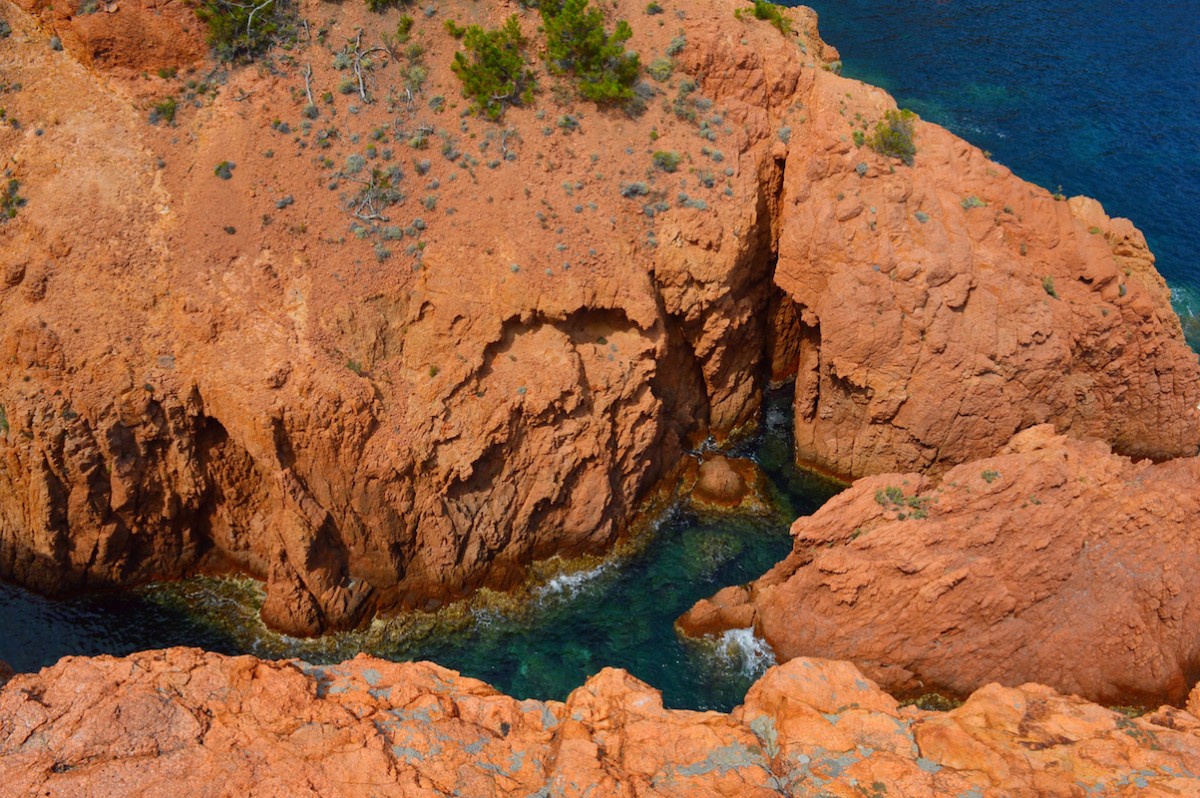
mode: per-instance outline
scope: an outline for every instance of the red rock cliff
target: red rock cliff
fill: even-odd
[[[58,10],[31,16],[0,0],[15,33],[0,44],[9,118],[0,142],[27,204],[0,229],[0,407],[0,575],[43,590],[134,582],[229,566],[267,579],[267,622],[297,634],[356,624],[375,609],[435,605],[482,585],[511,586],[534,557],[605,549],[622,533],[637,503],[669,473],[689,443],[754,424],[764,377],[796,374],[798,455],[843,476],[907,468],[936,470],[996,451],[1017,429],[1046,421],[1071,434],[1099,435],[1129,455],[1193,455],[1200,440],[1198,372],[1139,233],[1084,201],[1058,202],[933,125],[918,124],[916,165],[906,168],[852,142],[892,104],[885,94],[821,69],[835,53],[818,39],[811,11],[788,11],[799,33],[784,35],[765,22],[733,19],[733,2],[702,0],[655,19],[630,0],[608,12],[635,20],[632,46],[649,62],[680,42],[669,81],[653,82],[646,112],[634,117],[569,99],[546,74],[537,107],[509,110],[500,124],[468,116],[449,62],[460,44],[443,29],[444,18],[492,25],[517,12],[532,36],[537,19],[516,7],[448,3],[434,19],[416,15],[411,47],[376,56],[360,94],[337,65],[361,25],[371,44],[395,28],[399,11],[373,16],[358,4],[299,4],[308,24],[297,47],[249,68],[189,71],[200,32],[181,15],[122,3],[84,19]],[[348,207],[364,174],[378,164],[400,166],[404,200],[387,211],[386,231],[362,238]],[[147,24],[158,32],[144,55],[108,58],[98,41],[131,42]],[[175,126],[147,123],[155,102],[178,97]],[[655,150],[678,152],[684,167],[670,174],[652,165]],[[318,118],[302,115],[311,88]],[[47,46],[56,31],[67,49]]]

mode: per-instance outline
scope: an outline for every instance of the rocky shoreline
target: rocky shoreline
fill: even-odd
[[[298,56],[266,68],[239,68],[180,108],[173,126],[148,124],[143,110],[154,92],[197,93],[181,78],[141,78],[116,50],[84,30],[135,22],[178,44],[162,71],[195,69],[197,27],[170,32],[171,21],[135,9],[67,18],[32,2],[14,16],[8,113],[27,122],[0,132],[18,162],[25,207],[0,230],[5,246],[3,404],[8,431],[0,438],[0,575],[42,591],[134,584],[211,567],[232,568],[267,580],[266,621],[301,636],[359,625],[378,611],[434,607],[481,587],[512,587],[535,558],[603,552],[621,537],[634,510],[698,440],[724,438],[756,423],[765,378],[795,379],[797,457],[845,478],[904,469],[934,474],[996,452],[1018,430],[1045,422],[1074,437],[1101,437],[1123,454],[1158,459],[1195,454],[1200,438],[1200,373],[1140,232],[1086,200],[1058,201],[933,124],[914,123],[918,154],[911,167],[855,143],[894,103],[882,92],[828,71],[837,52],[820,41],[811,11],[794,10],[788,35],[764,22],[736,21],[726,0],[690,3],[667,24],[638,24],[629,45],[650,58],[671,48],[672,77],[645,83],[656,98],[639,117],[568,103],[557,127],[537,108],[509,108],[501,124],[465,114],[449,64],[460,46],[442,17],[493,24],[512,10],[456,5],[412,24],[424,81],[419,105],[385,101],[417,56],[379,57],[372,100],[329,92],[314,121],[300,116]],[[372,155],[401,171],[406,198],[376,232],[361,228],[339,200]],[[337,52],[350,32],[395,23],[350,4],[301,52],[319,89],[344,78]],[[424,148],[418,126],[431,125],[444,154]],[[45,46],[47,33],[61,29],[62,52]],[[617,7],[614,16],[647,17],[642,7]]]
[[[598,108],[549,71],[534,102],[505,109],[499,122],[470,111],[452,67],[464,24],[494,28],[514,14],[536,64],[550,63],[538,13],[518,4],[444,2],[418,14],[301,0],[289,43],[251,65],[213,64],[195,13],[181,5],[109,4],[95,14],[36,0],[0,1],[12,33],[1,40],[7,196],[0,236],[0,577],[47,593],[138,584],[223,569],[265,581],[264,622],[287,635],[310,636],[359,627],[381,613],[436,609],[482,588],[513,589],[539,559],[603,554],[628,538],[638,511],[684,482],[711,511],[762,505],[754,469],[691,451],[723,445],[758,425],[765,383],[793,384],[796,462],[857,483],[815,515],[795,522],[793,554],[752,585],[729,587],[679,621],[689,635],[752,627],[784,658],[730,715],[665,711],[655,691],[619,671],[603,670],[564,703],[517,701],[439,667],[358,659],[330,669],[181,650],[65,661],[0,690],[0,775],[29,795],[151,794],[156,779],[183,779],[193,794],[440,795],[846,794],[995,795],[1194,793],[1196,704],[1130,719],[1084,700],[1184,703],[1200,672],[1196,609],[1200,371],[1141,232],[1088,199],[1051,196],[932,123],[907,121],[917,151],[898,158],[867,144],[868,134],[900,116],[887,93],[837,75],[837,58],[807,8],[750,13],[731,0],[606,5],[608,20],[634,20],[627,46],[652,65],[629,112]],[[856,669],[896,692],[945,689],[971,698],[948,714],[901,708]]]
[[[605,668],[563,702],[518,700],[431,663],[394,663],[363,656],[329,667],[222,656],[193,649],[172,649],[120,658],[68,658],[39,674],[19,675],[0,693],[0,777],[13,795],[108,796],[164,795],[217,796],[240,794],[296,796],[642,796],[919,795],[923,796],[1174,795],[1195,793],[1200,748],[1200,722],[1192,713],[1167,706],[1136,719],[1036,685],[982,688],[955,710],[937,713],[901,706],[848,663],[799,658],[770,670],[731,714],[664,709],[658,692],[622,671]]]

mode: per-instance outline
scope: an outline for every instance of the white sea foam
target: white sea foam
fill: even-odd
[[[716,642],[715,650],[718,657],[726,661],[731,669],[739,671],[748,678],[756,679],[777,662],[775,654],[766,641],[756,635],[752,627],[726,630]]]
[[[764,416],[765,425],[772,430],[784,429],[788,427],[790,419],[789,414],[783,407],[772,406],[768,406]]]
[[[612,562],[604,562],[594,568],[566,573],[558,574],[537,589],[537,596],[542,599],[573,599],[588,588],[600,577],[610,570],[612,566]]]

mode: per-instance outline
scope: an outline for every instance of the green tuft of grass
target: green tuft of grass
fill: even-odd
[[[671,173],[676,172],[682,160],[682,156],[679,153],[671,151],[657,151],[653,153],[652,160],[655,167],[664,172]]]

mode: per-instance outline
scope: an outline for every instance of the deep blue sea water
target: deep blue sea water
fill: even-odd
[[[1052,190],[1060,186],[1067,195],[1083,194],[1099,198],[1110,215],[1129,217],[1146,235],[1195,349],[1200,345],[1200,231],[1200,3],[1195,0],[869,0],[803,0],[818,12],[822,37],[841,50],[844,74],[888,89],[901,105],[971,141],[1022,177]]]

